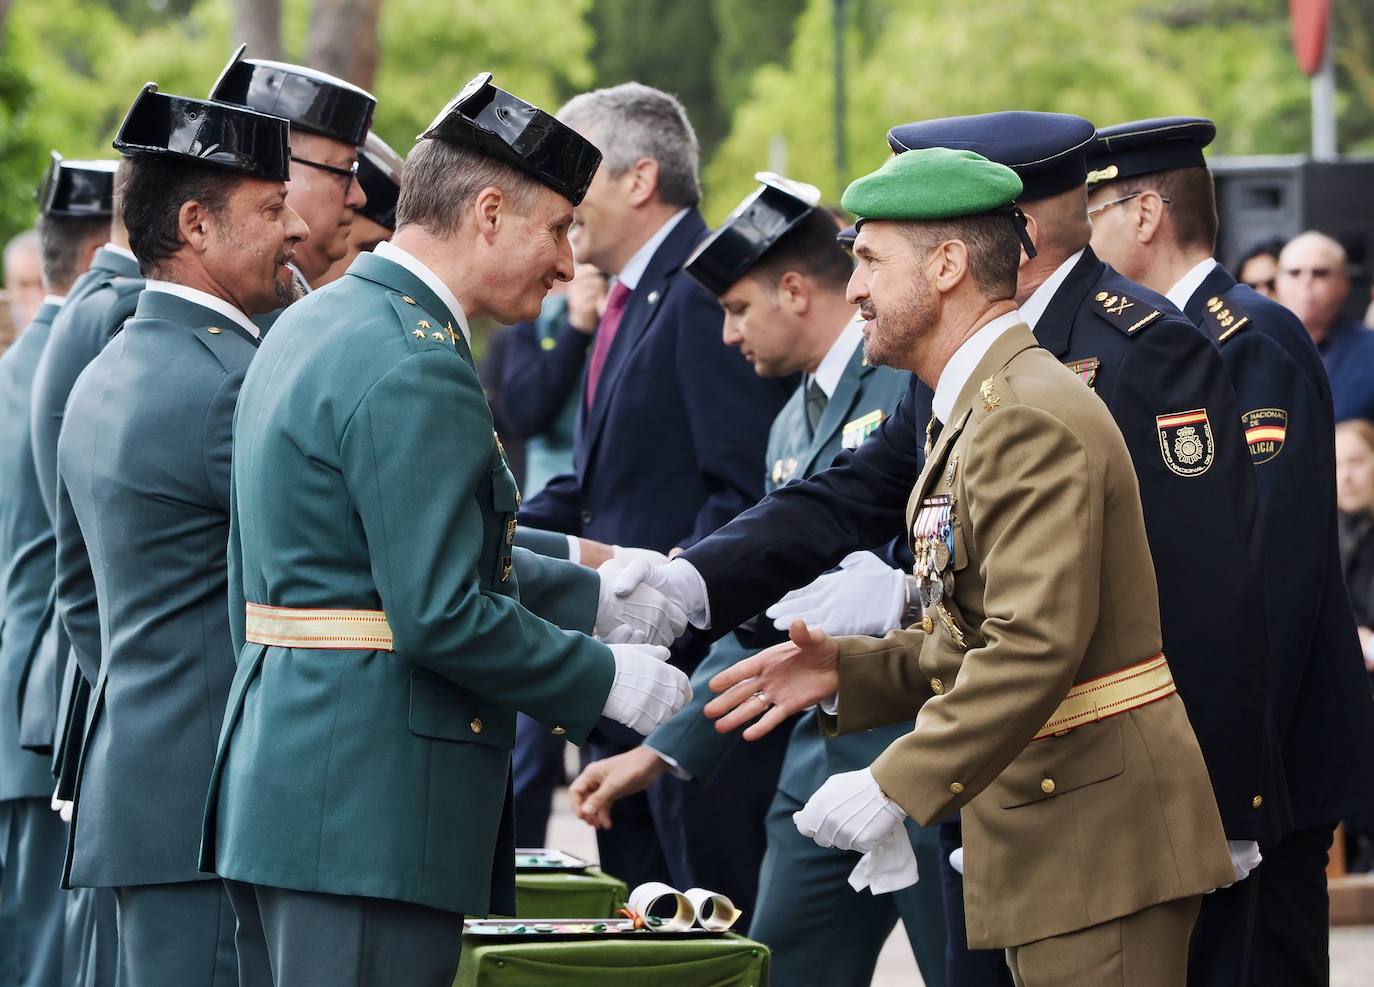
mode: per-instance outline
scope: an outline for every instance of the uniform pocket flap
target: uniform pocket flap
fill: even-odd
[[[999,777],[994,785],[1001,808],[1012,808],[1045,800],[1120,775],[1124,769],[1124,757],[1120,723],[1113,719],[1082,727],[1062,737],[1052,737],[1031,743]]]
[[[968,562],[968,558],[964,540],[963,525],[957,522],[953,525],[952,536],[952,570],[957,572],[965,568]]]
[[[475,743],[511,750],[514,746],[515,718],[513,711],[496,709],[482,702],[470,692],[427,669],[413,668],[410,675],[410,698],[408,725],[412,733],[430,738]]]

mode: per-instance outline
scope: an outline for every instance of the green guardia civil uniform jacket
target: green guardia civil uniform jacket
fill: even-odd
[[[587,627],[595,613],[595,573],[577,573],[576,592],[561,591],[575,566],[512,548],[519,494],[505,461],[457,313],[411,271],[384,257],[363,253],[342,278],[290,307],[266,337],[243,386],[235,418],[230,554],[230,619],[238,656],[205,815],[200,866],[234,880],[279,888],[385,898],[470,914],[515,913],[510,762],[517,708],[579,743],[597,722],[613,679],[615,662],[607,646],[548,621]],[[393,650],[269,645],[245,639],[245,605],[385,612]]]

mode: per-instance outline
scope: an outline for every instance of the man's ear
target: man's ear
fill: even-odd
[[[178,232],[180,239],[198,253],[205,250],[215,226],[215,218],[207,208],[200,201],[192,199],[182,203],[178,213]]]
[[[779,306],[795,316],[802,316],[810,309],[812,301],[811,287],[805,276],[798,271],[790,270],[783,274],[776,287],[776,298]]]
[[[1038,225],[1036,219],[1032,214],[1023,212],[1026,224],[1026,233],[1028,238],[1035,247],[1039,250],[1038,235]],[[1018,269],[1030,263],[1031,259],[1027,254],[1023,246],[1020,253],[1020,258],[1018,264]]]
[[[1137,240],[1143,244],[1149,244],[1158,233],[1165,216],[1166,205],[1159,193],[1153,190],[1146,190],[1137,195],[1136,204],[1135,232]]]
[[[659,163],[650,157],[643,157],[634,162],[630,169],[632,177],[628,194],[628,201],[631,206],[637,208],[642,206],[656,198],[659,186]]]
[[[504,217],[505,198],[501,189],[496,186],[489,186],[482,189],[475,198],[472,207],[472,216],[479,234],[489,243],[494,239],[501,227]]]
[[[954,289],[965,277],[969,268],[968,247],[962,240],[950,239],[940,244],[936,251],[935,270],[935,286],[938,291],[947,292]]]

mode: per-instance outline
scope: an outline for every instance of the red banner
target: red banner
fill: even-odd
[[[1315,75],[1321,66],[1328,38],[1331,13],[1331,0],[1289,0],[1291,29],[1295,56],[1300,67],[1309,77]]]

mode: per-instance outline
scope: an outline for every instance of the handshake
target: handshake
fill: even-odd
[[[649,734],[692,700],[691,686],[682,670],[668,663],[668,648],[686,628],[697,603],[665,574],[672,567],[665,555],[640,548],[617,548],[616,555],[595,571],[601,580],[594,632],[599,641],[605,642],[616,660],[616,675],[602,712],[640,734]],[[701,580],[690,566],[686,566],[688,579]]]
[[[674,715],[693,697],[687,675],[667,662],[670,645],[685,631],[691,617],[704,610],[704,585],[692,596],[701,579],[686,562],[674,567],[663,554],[646,550],[617,548],[615,556],[598,567],[600,588],[594,635],[609,646],[615,660],[615,677],[602,713],[645,736]],[[685,578],[677,574],[685,568]]]

